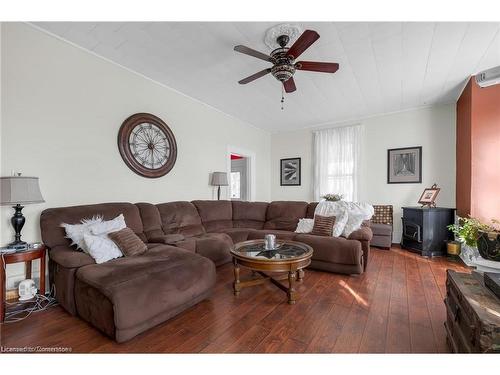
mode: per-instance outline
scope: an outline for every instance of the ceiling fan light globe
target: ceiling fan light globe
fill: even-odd
[[[275,65],[271,70],[271,74],[278,80],[282,82],[286,81],[293,76],[295,72],[295,68],[293,65],[287,64],[278,64],[280,65]]]

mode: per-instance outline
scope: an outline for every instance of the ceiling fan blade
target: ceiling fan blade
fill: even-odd
[[[320,62],[304,61],[300,61],[295,64],[295,68],[298,70],[302,70],[320,72],[331,73],[335,73],[339,68],[339,64],[337,63]]]
[[[286,92],[289,93],[296,91],[296,88],[295,83],[293,77],[290,77],[287,81],[283,82],[283,86],[284,86]]]
[[[234,50],[241,53],[255,57],[269,62],[273,62],[273,60],[270,56],[263,53],[250,48],[242,45],[238,45],[234,47]]]
[[[305,30],[299,38],[295,42],[290,48],[287,52],[287,56],[292,56],[295,60],[299,56],[317,40],[320,36],[316,31],[310,30]]]
[[[237,82],[240,84],[246,84],[255,80],[266,75],[267,74],[271,72],[271,68],[267,68],[269,69],[265,69],[254,74],[239,81]]]

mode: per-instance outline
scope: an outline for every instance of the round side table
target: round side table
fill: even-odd
[[[5,270],[6,264],[25,262],[25,275],[26,279],[31,279],[32,261],[40,258],[40,277],[39,294],[45,295],[45,278],[46,256],[46,249],[45,244],[35,249],[31,249],[8,254],[2,254],[0,257],[0,322],[4,322],[5,316],[6,278]]]

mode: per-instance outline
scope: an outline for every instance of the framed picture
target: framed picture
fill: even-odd
[[[387,171],[387,184],[406,183],[422,183],[422,146],[417,146],[413,147],[390,149],[388,150]]]
[[[424,206],[430,206],[435,207],[435,200],[440,190],[441,189],[437,187],[437,184],[433,184],[431,188],[426,188],[423,192],[418,202]]]
[[[280,180],[280,186],[301,186],[301,158],[288,158],[286,159],[280,159],[280,171],[281,175]]]

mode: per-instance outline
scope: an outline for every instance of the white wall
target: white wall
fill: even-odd
[[[47,203],[28,206],[23,210],[27,219],[23,234],[24,240],[39,241],[39,215],[43,208],[113,201],[136,201],[161,202],[179,200],[212,199],[214,190],[209,184],[209,173],[213,171],[225,171],[227,167],[227,150],[229,144],[256,153],[256,187],[255,200],[270,200],[270,134],[227,115],[208,106],[44,33],[26,24],[4,22],[2,32],[2,103],[1,176],[10,175],[13,170],[40,177],[40,188]],[[118,129],[125,118],[136,112],[151,112],[163,119],[172,129],[178,143],[178,159],[171,173],[159,179],[147,179],[134,174],[122,161],[116,143]],[[9,221],[13,211],[10,207],[2,207],[1,212],[1,245],[11,242],[13,233]],[[16,265],[8,268],[8,288],[22,275],[22,265]]]
[[[399,242],[401,237],[401,206],[416,206],[423,189],[437,183],[441,190],[436,203],[444,207],[455,207],[455,104],[449,104],[379,116],[357,121],[363,125],[363,141],[360,171],[359,200],[375,204],[392,204],[394,208],[394,242]],[[273,134],[271,143],[272,155],[272,163],[271,200],[290,199],[312,201],[313,197],[312,180],[312,129],[293,132]],[[407,147],[408,146],[423,146],[422,184],[387,184],[387,150],[391,148]],[[279,182],[279,159],[287,157],[302,157],[302,187],[280,187]],[[344,126],[347,124],[338,124],[335,126]]]

